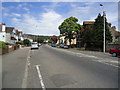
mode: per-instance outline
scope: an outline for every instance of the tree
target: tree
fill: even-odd
[[[88,29],[84,30],[83,34],[82,41],[83,44],[87,44],[87,46],[90,46],[91,45],[93,41],[92,42],[93,38],[93,29],[91,28],[90,30],[86,30]]]
[[[104,35],[103,37],[104,29],[104,15],[103,17],[100,13],[97,18],[96,17],[95,22],[93,28],[90,29],[92,30],[85,30],[84,32],[82,41],[88,45],[86,46],[94,45],[92,46],[98,47],[102,49],[103,47]],[[112,41],[112,36],[108,26],[107,20],[105,17],[105,38],[106,36],[105,40],[106,38],[106,43],[108,43]]]
[[[95,18],[94,28],[93,26],[94,34],[93,39],[94,45],[97,45],[103,47],[104,35],[103,36],[104,30],[104,16],[100,16],[102,15],[100,13],[96,19]],[[105,17],[105,35],[106,43],[110,43],[112,40],[112,36],[108,26],[107,20]]]
[[[70,44],[71,46],[71,39],[74,39],[73,35],[73,31],[74,32],[78,33],[81,27],[81,25],[77,23],[78,21],[78,19],[74,17],[72,17],[72,16],[64,20],[58,28],[59,28],[60,32],[60,34],[65,34],[66,36],[67,39],[68,37]]]
[[[51,39],[50,41],[49,39],[48,43],[52,43]]]
[[[27,39],[24,39],[23,42],[24,45],[28,46],[32,43]]]

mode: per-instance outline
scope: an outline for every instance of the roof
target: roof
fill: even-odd
[[[94,24],[95,21],[84,21],[83,24]]]
[[[10,33],[13,32],[14,27],[6,27],[6,31],[5,29],[6,33]]]
[[[23,36],[28,37],[30,36],[27,34],[23,34]]]
[[[23,37],[26,37],[32,39],[32,37],[28,34],[23,34]]]
[[[2,32],[2,26],[0,26],[0,32]]]
[[[20,35],[18,34],[22,33],[22,31],[16,30],[15,31],[16,35]]]
[[[0,26],[5,25],[7,24],[3,23],[1,24],[0,25]]]

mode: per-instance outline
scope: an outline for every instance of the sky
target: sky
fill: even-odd
[[[106,12],[106,16],[109,23],[112,23],[112,26],[116,26],[118,31],[118,3],[116,2],[2,2],[2,22],[6,23],[6,26],[14,27],[19,30],[23,31],[23,33],[33,34],[40,35],[59,35],[60,33],[58,29],[58,27],[65,19],[70,17],[71,16],[75,17],[79,20],[78,23],[83,24],[83,21],[94,21],[98,14],[103,12],[104,11]],[[101,8],[99,4],[103,4],[103,6]]]

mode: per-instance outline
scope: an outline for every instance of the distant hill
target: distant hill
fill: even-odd
[[[37,35],[27,34],[33,39],[37,39],[37,38],[45,40],[50,39],[51,36],[47,36]]]

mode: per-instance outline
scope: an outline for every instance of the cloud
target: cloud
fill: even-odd
[[[25,13],[30,13],[30,9],[29,9],[25,7],[21,8],[27,12]]]
[[[21,20],[16,18],[12,18],[12,21],[16,22],[16,23],[21,21]]]
[[[95,8],[95,9],[92,7],[91,6],[96,2],[92,3],[94,2],[90,3],[88,3],[80,4],[81,3],[75,4],[77,3],[72,3],[70,4],[71,8],[70,12],[67,14],[66,13],[66,17],[75,16],[77,18],[78,18],[80,24],[84,23],[83,22],[83,21],[90,20],[94,20],[95,18],[95,17],[99,14],[95,12],[99,9]]]
[[[3,17],[21,17],[22,15],[17,13],[13,13],[9,14],[9,12],[4,12],[3,15]]]
[[[23,11],[23,10],[27,12],[23,13],[20,16],[18,13],[10,14],[13,16],[12,19],[12,25],[26,33],[36,34],[45,35],[51,35],[56,34],[54,35],[59,35],[59,32],[58,27],[61,23],[65,19],[71,16],[78,18],[80,24],[84,23],[82,22],[88,20],[93,20],[97,17],[98,13],[103,11],[103,9],[99,7],[99,3],[94,2],[88,3],[89,2],[82,3],[84,2],[79,3],[59,4],[59,2],[53,2],[55,3],[50,3],[50,5],[46,6],[41,5],[40,8],[41,6],[44,12],[37,13],[36,11],[37,17],[34,16],[34,11],[31,11],[29,7],[33,6],[27,3],[20,3],[17,7]],[[117,24],[118,17],[116,16],[117,12],[115,5],[115,3],[112,3],[108,5],[104,5],[106,6],[107,16],[109,22],[114,23],[114,25],[118,25]],[[60,14],[58,9],[58,12],[56,8],[57,7],[66,7],[63,5],[68,5],[70,9],[70,10],[65,13]],[[9,13],[3,13],[7,16],[10,16]],[[21,21],[20,19],[17,19],[21,16],[22,15]]]
[[[70,6],[72,7],[69,13],[65,15],[67,16],[66,17],[74,16],[78,18],[80,24],[83,24],[83,21],[89,21],[87,20],[94,21],[97,17],[98,13],[102,13],[103,11],[103,7],[99,7],[99,3],[97,2],[98,3],[94,2],[88,2],[90,3],[86,2],[81,4],[80,3],[76,4],[77,3],[71,3]],[[106,6],[104,6],[107,16],[107,18],[108,22],[109,22],[116,26],[117,28],[118,24],[118,15],[117,8],[118,10],[117,3],[102,3]]]
[[[24,19],[20,21],[18,21],[20,20],[15,18],[11,19],[14,21],[12,22],[14,26],[15,24],[15,27],[21,30],[26,33],[43,35],[59,35],[59,32],[58,27],[63,20],[62,16],[59,14],[53,11],[51,11],[43,13],[39,15],[38,14],[39,18],[35,19],[37,18],[28,14],[25,14],[23,15]]]
[[[12,13],[11,16],[16,17],[21,17],[21,14],[16,13]]]

